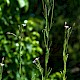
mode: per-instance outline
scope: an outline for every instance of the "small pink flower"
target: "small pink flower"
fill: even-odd
[[[32,62],[35,63],[39,60],[39,56],[38,58],[34,58],[36,59]]]

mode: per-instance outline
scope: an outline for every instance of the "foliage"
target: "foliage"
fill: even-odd
[[[42,19],[38,19],[36,16],[33,20],[33,17],[26,18],[22,20],[21,13],[20,13],[22,8],[25,8],[25,13],[28,9],[29,4],[28,0],[23,0],[23,2],[22,0],[18,0],[18,2],[13,0],[14,1],[6,0],[2,0],[4,1],[0,1],[1,6],[0,7],[1,11],[0,12],[0,17],[1,21],[0,28],[0,52],[1,52],[0,56],[4,56],[5,60],[4,61],[5,64],[3,74],[3,80],[10,80],[8,79],[13,80],[11,79],[16,80],[18,80],[19,76],[19,71],[18,73],[19,67],[19,42],[20,42],[17,37],[17,36],[21,36],[23,37],[22,42],[20,43],[22,47],[21,53],[22,61],[22,75],[21,79],[23,80],[24,78],[24,80],[31,79],[31,77],[35,71],[38,72],[35,69],[35,67],[32,62],[33,59],[38,56],[42,54],[42,50],[39,44],[39,41],[40,35],[38,31],[40,31],[42,29],[44,22]],[[19,27],[17,26],[22,25],[25,23],[27,25],[22,28],[22,32],[21,35],[20,34]],[[22,2],[26,3],[23,5]],[[14,4],[15,2],[15,6],[13,6]],[[7,33],[9,34],[6,34]]]

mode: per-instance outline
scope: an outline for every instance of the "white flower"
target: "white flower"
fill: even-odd
[[[69,27],[68,25],[67,27],[67,22],[65,22],[65,26],[64,26],[67,30]]]
[[[65,22],[65,25],[67,25],[67,22]]]
[[[22,24],[23,27],[27,25],[26,24]]]
[[[39,57],[34,60],[38,61],[39,59]]]
[[[67,29],[70,27],[68,26],[63,26]]]
[[[2,63],[0,63],[0,67],[1,65],[3,68],[4,64]]]

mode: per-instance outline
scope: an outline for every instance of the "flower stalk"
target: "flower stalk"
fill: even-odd
[[[37,58],[32,62],[34,63],[41,74],[42,78],[41,80],[44,80],[43,73],[43,69],[40,64],[39,58]]]
[[[46,26],[45,24],[45,29],[43,30],[44,32],[43,31],[44,35],[44,41],[46,50],[45,57],[45,80],[48,78],[47,74],[49,73],[47,67],[49,58],[50,48],[50,43],[49,45],[50,41],[49,37],[50,33],[50,30],[53,24],[53,14],[54,4],[54,0],[49,0],[45,1],[47,0],[42,0],[43,8],[45,20]],[[49,21],[49,19],[50,19],[50,20]]]
[[[67,26],[66,25],[67,23],[65,21],[65,26],[64,25],[65,29],[65,35],[64,39],[63,52],[63,60],[64,64],[63,75],[63,80],[66,80],[66,65],[68,57],[67,51],[68,47],[68,43],[71,32],[71,27]]]
[[[4,63],[3,65],[4,58],[3,56],[2,61],[0,64],[0,80],[2,80],[2,77],[3,69]]]
[[[19,61],[19,76],[20,80],[21,80],[22,70],[22,56],[21,58],[22,54],[22,42],[23,38],[22,33],[23,28],[22,27],[26,26],[26,24],[23,24],[18,26],[19,28],[19,35],[13,34],[15,33],[7,32],[6,34],[12,35],[18,39],[19,43],[19,57],[18,55]]]

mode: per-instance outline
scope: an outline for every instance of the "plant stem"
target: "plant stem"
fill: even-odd
[[[46,46],[45,44],[46,48],[45,61],[45,80],[47,76],[47,67],[48,59],[49,55],[48,57],[49,54],[48,49],[48,36],[49,38],[48,29],[48,21],[47,12],[47,8],[45,4],[45,7],[46,11],[45,9],[46,14],[46,18],[45,16],[46,20]]]
[[[19,55],[20,64],[19,68],[20,66],[19,70],[20,76],[21,78],[21,66],[22,62],[21,57],[21,51],[22,47],[20,43],[19,45],[20,49],[19,48],[20,52]],[[20,42],[21,42],[21,41],[20,40]]]
[[[63,59],[64,65],[63,76],[63,80],[66,80],[66,65],[68,57],[67,51],[68,47],[68,42],[71,32],[71,27],[66,29],[65,27],[65,38],[63,48]]]
[[[0,80],[2,80],[2,70],[3,72],[2,66],[0,66]]]
[[[2,77],[3,69],[4,63],[3,65],[4,58],[3,56],[2,61],[0,64],[0,80],[2,80]]]
[[[49,40],[50,30],[52,26],[53,22],[53,12],[54,4],[54,0],[42,0],[43,7],[44,15],[46,23],[44,31],[44,41],[46,49],[45,58],[45,80],[48,78],[47,73],[48,75],[48,71],[47,67],[49,58],[49,54],[50,52],[49,51],[50,47],[49,43],[50,41]],[[50,23],[49,21],[50,18]],[[50,14],[51,12],[51,16]]]
[[[22,44],[22,26],[23,28],[22,24],[20,27],[19,25],[19,33],[20,33],[18,37],[19,37],[19,61],[20,65],[19,63],[19,68],[20,80],[21,80],[22,70],[22,60],[21,55],[22,47],[21,42]]]

